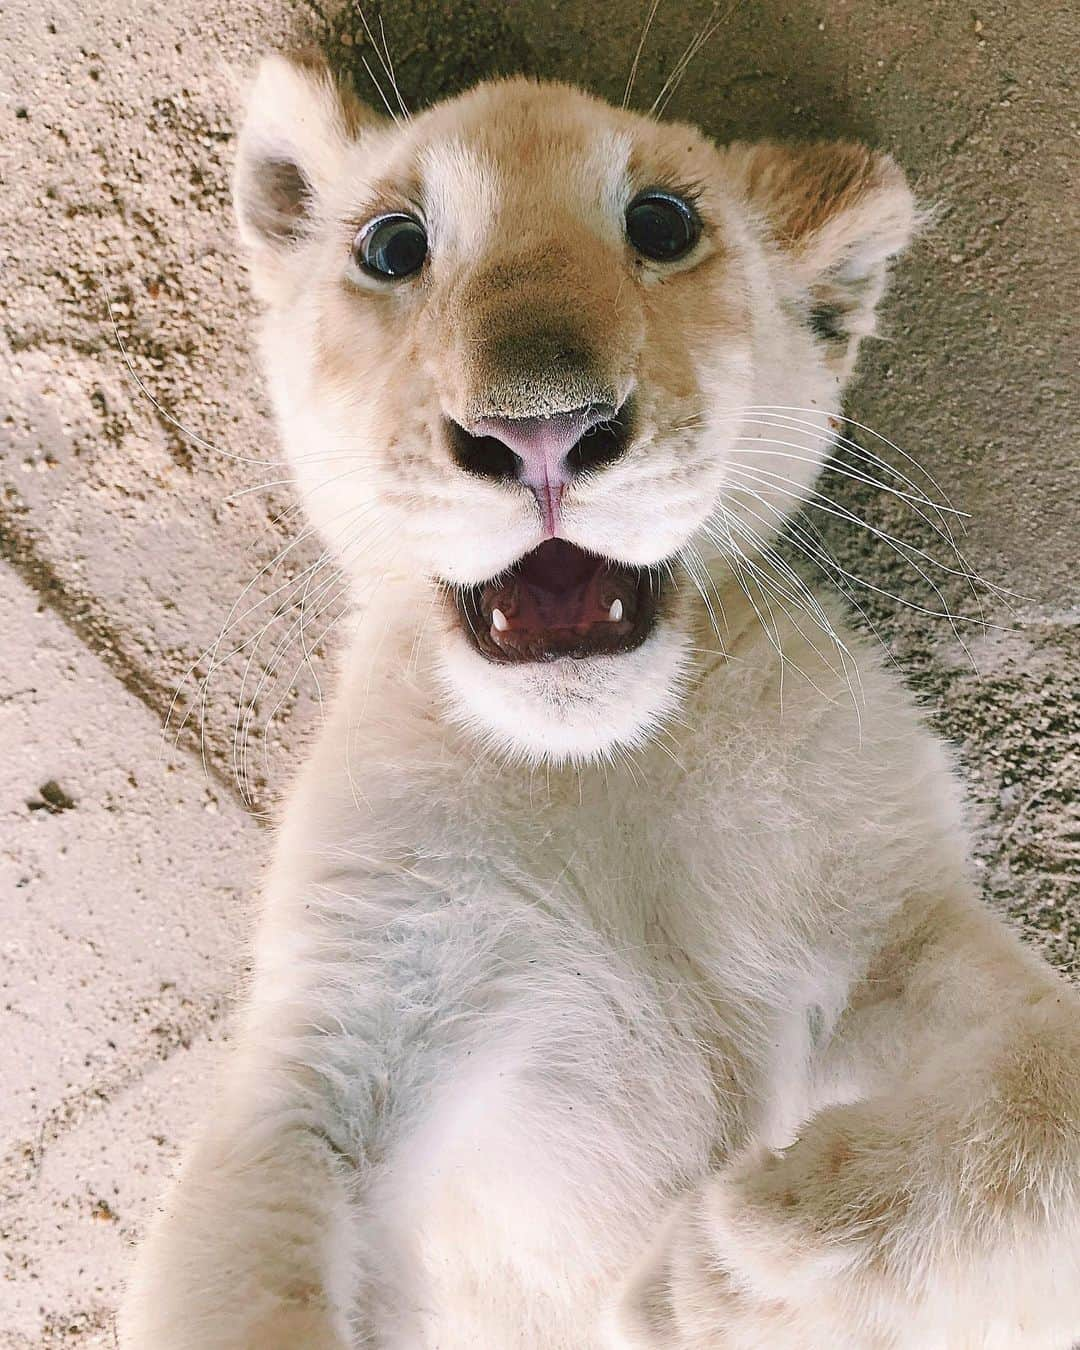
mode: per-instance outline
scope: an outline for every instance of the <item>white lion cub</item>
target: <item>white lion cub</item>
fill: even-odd
[[[335,706],[287,807],[268,884],[252,987],[224,1084],[141,1253],[120,1324],[124,1350],[669,1350],[1063,1350],[1080,1331],[1080,1020],[1074,994],[976,902],[950,759],[874,651],[784,571],[770,543],[827,455],[845,381],[916,212],[901,172],[887,156],[848,144],[715,146],[695,130],[612,108],[572,88],[520,79],[489,84],[401,123],[378,120],[311,63],[269,57],[259,71],[238,152],[236,206],[264,316],[261,351],[279,422],[310,516],[352,579],[359,614]]]

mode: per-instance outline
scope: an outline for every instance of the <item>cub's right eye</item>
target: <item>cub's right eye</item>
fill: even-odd
[[[639,194],[630,204],[626,211],[625,224],[628,239],[635,249],[649,259],[659,262],[675,262],[691,251],[700,238],[701,230],[700,222],[692,205],[681,197],[658,189],[652,189]]]
[[[359,231],[354,241],[352,252],[355,263],[366,273],[382,278],[396,280],[412,276],[420,270],[427,256],[428,242],[424,226],[414,217],[401,212],[374,218]]]

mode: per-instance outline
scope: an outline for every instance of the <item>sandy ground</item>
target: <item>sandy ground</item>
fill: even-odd
[[[258,818],[285,780],[315,714],[318,690],[295,644],[303,571],[315,555],[280,484],[281,471],[248,341],[252,309],[235,256],[227,184],[235,130],[231,76],[261,49],[319,37],[370,97],[357,18],[269,0],[109,0],[94,8],[56,0],[6,0],[0,9],[0,254],[5,259],[0,340],[0,733],[2,928],[0,935],[0,1346],[111,1345],[111,1313],[128,1250],[210,1080],[229,1000],[243,976],[246,922],[265,835]],[[923,614],[941,602],[881,536],[896,533],[931,551],[940,543],[905,504],[833,474],[827,490],[880,533],[822,514],[816,522],[841,565],[872,585],[859,598],[958,750],[969,779],[987,899],[1025,927],[1066,972],[1080,971],[1080,830],[1076,802],[1078,456],[1073,437],[1078,333],[1075,59],[1080,39],[1075,9],[1046,0],[966,5],[925,0],[818,0],[807,6],[769,1],[738,5],[673,95],[668,114],[697,121],[718,137],[857,135],[894,150],[938,215],[897,275],[884,341],[868,354],[850,412],[916,456],[969,518],[963,548],[975,570],[1016,594],[1012,609],[990,600],[986,631]],[[499,70],[528,69],[620,97],[646,3],[392,0],[381,8],[404,94],[415,106]],[[666,0],[645,48],[634,101],[647,107],[710,8]],[[308,599],[317,670],[337,605],[326,595]],[[958,578],[938,578],[950,608],[975,613]],[[895,591],[922,609],[903,608],[878,591]]]

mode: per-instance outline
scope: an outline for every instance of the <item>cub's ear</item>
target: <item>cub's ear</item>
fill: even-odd
[[[274,54],[262,59],[249,94],[234,170],[233,195],[241,239],[248,248],[255,287],[265,300],[273,297],[276,282],[295,242],[302,238],[318,206],[319,199],[339,176],[348,151],[364,126],[380,121],[350,93],[338,87],[321,57]]]
[[[797,288],[803,295],[808,323],[824,344],[829,363],[843,379],[851,372],[860,339],[875,332],[876,308],[885,288],[889,260],[907,245],[920,222],[917,204],[901,170],[889,155],[855,144],[838,142],[788,146],[771,143],[729,146],[729,164],[751,207],[788,259]]]

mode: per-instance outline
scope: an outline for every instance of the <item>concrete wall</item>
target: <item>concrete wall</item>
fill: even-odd
[[[205,1090],[229,997],[241,977],[251,884],[266,841],[257,816],[284,778],[313,716],[318,690],[293,641],[313,542],[301,539],[291,496],[282,475],[249,345],[251,308],[235,256],[227,183],[234,133],[229,63],[244,66],[259,49],[320,36],[339,65],[362,72],[363,30],[350,14],[326,24],[318,8],[259,0],[111,0],[91,8],[50,0],[8,0],[0,17],[0,172],[3,176],[0,521],[1,906],[0,1346],[111,1345],[110,1314],[129,1239],[138,1228]],[[732,13],[673,94],[668,114],[697,121],[718,137],[857,135],[894,150],[938,215],[897,275],[884,341],[868,353],[849,410],[919,459],[968,519],[963,548],[974,570],[1017,595],[1012,607],[984,597],[988,629],[951,625],[864,589],[859,598],[959,751],[969,777],[987,898],[1025,926],[1067,972],[1080,968],[1076,743],[1078,455],[1073,438],[1076,358],[1075,11],[1051,3],[964,5],[927,0],[816,0],[813,6],[764,0]],[[527,69],[620,97],[647,4],[563,0],[387,0],[384,24],[406,99],[418,104],[498,70]],[[882,536],[897,535],[933,552],[941,543],[906,504],[832,474],[825,488],[879,534],[823,514],[816,522],[843,568],[926,609],[939,601]],[[633,103],[648,106],[709,8],[667,0],[645,45]],[[264,678],[246,758],[248,801],[237,788],[237,706]],[[313,635],[337,613],[334,595],[307,588]],[[962,580],[939,574],[949,608],[975,613]]]

